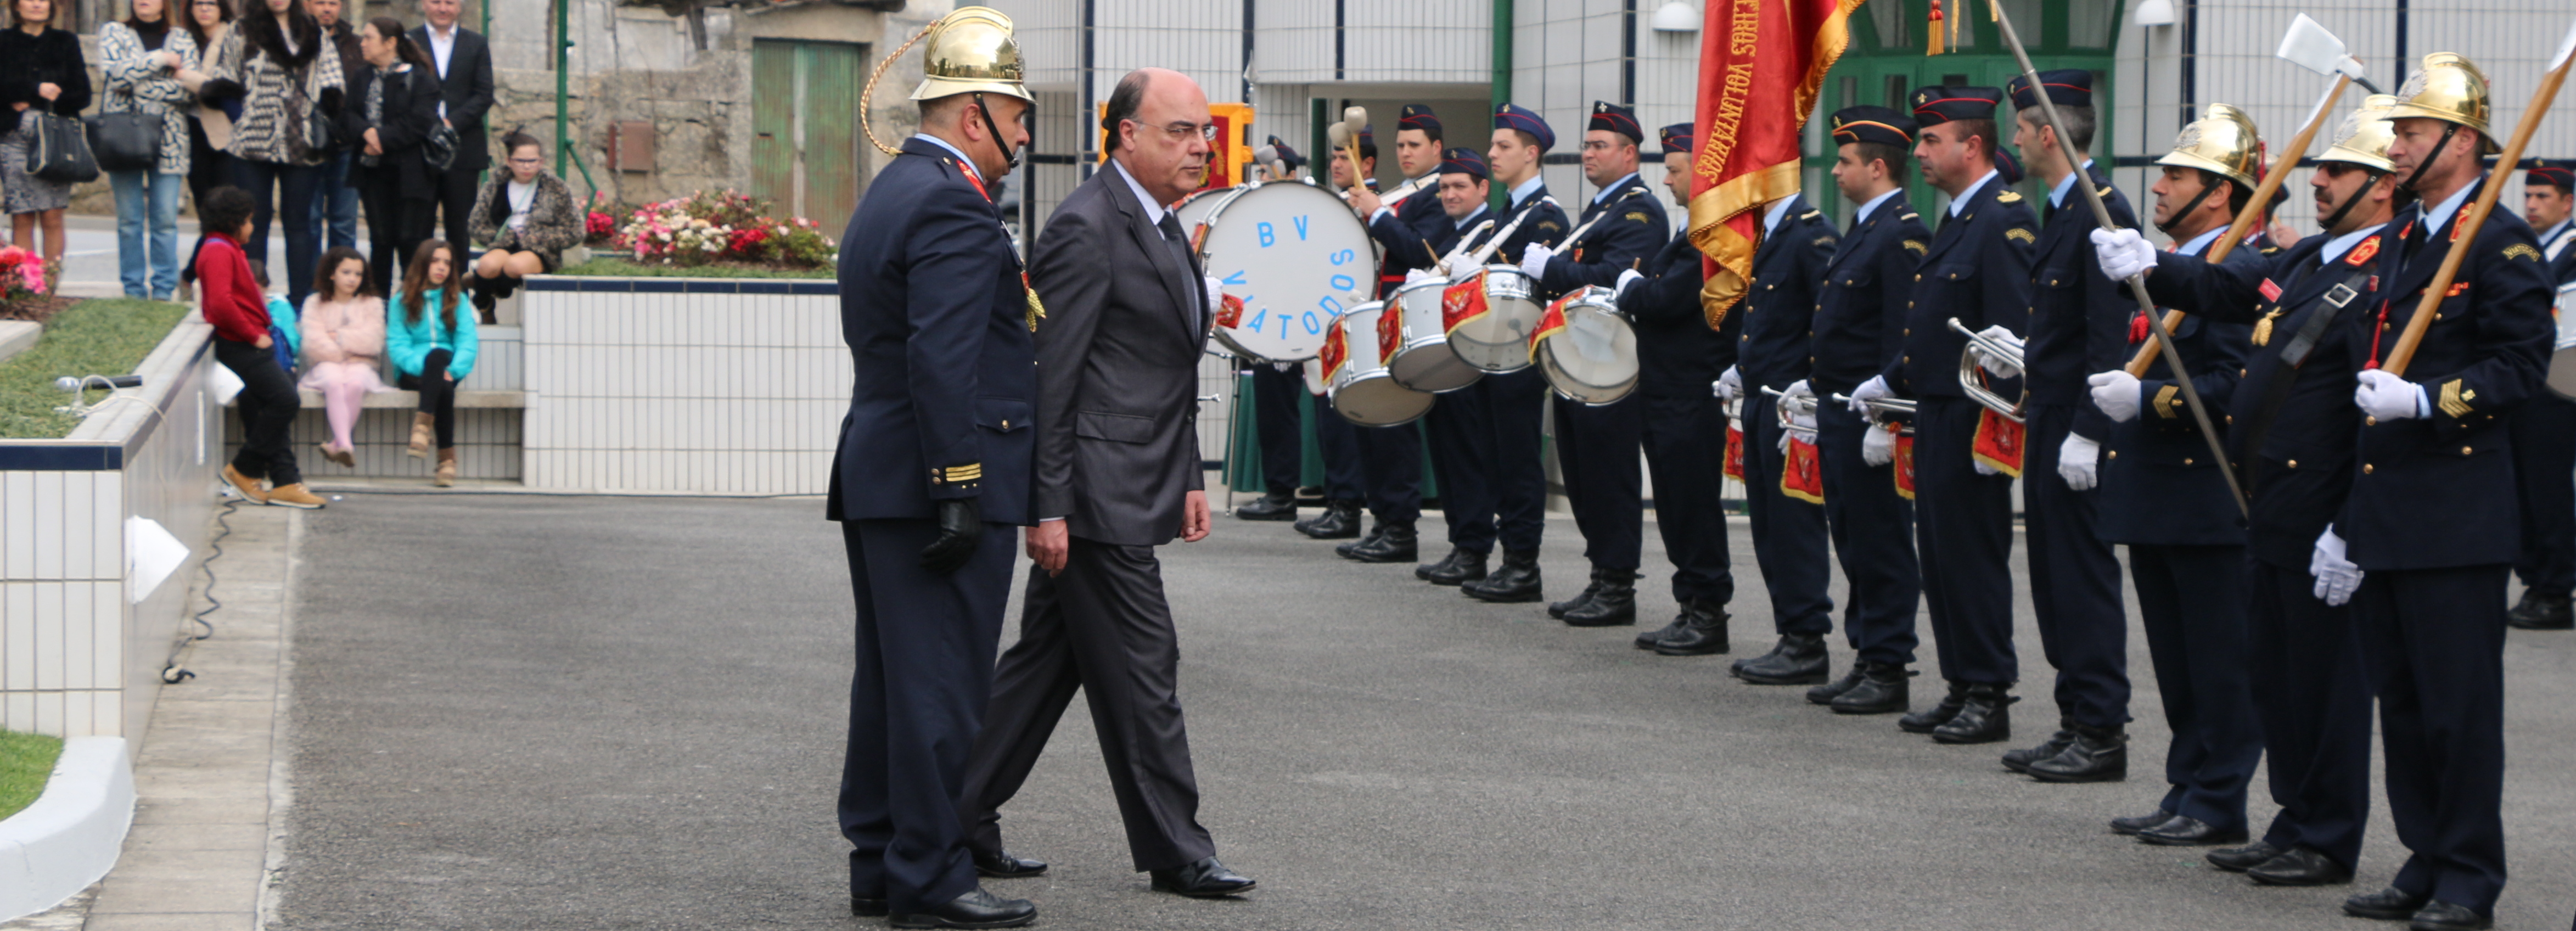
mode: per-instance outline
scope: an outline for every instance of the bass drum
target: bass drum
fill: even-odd
[[[1586,288],[1551,308],[1537,335],[1531,341],[1530,354],[1553,389],[1567,399],[1594,406],[1607,405],[1626,398],[1639,385],[1641,372],[1634,329],[1626,315],[1616,309],[1613,297],[1600,288]]]
[[[1235,194],[1247,189],[1249,184],[1226,188],[1209,188],[1193,192],[1185,197],[1173,210],[1177,222],[1190,237],[1194,245],[1202,242],[1205,235],[1203,226],[1219,205]]]
[[[2554,313],[2556,324],[2556,334],[2553,353],[2546,377],[2546,388],[2561,398],[2576,401],[2576,281],[2561,287],[2557,292]]]
[[[1434,394],[1411,389],[1394,380],[1383,357],[1391,356],[1392,344],[1381,353],[1380,325],[1384,304],[1370,301],[1341,316],[1334,325],[1341,330],[1348,355],[1333,377],[1328,401],[1336,412],[1350,422],[1367,427],[1391,427],[1418,419],[1432,408]]]
[[[1491,265],[1465,278],[1453,279],[1453,285],[1480,283],[1480,290],[1472,294],[1462,291],[1444,300],[1444,306],[1481,295],[1482,311],[1470,308],[1453,323],[1445,323],[1445,337],[1461,360],[1480,371],[1497,374],[1520,371],[1531,363],[1528,348],[1530,336],[1544,310],[1534,296],[1534,282],[1517,265]]]
[[[1445,279],[1431,278],[1400,287],[1390,305],[1399,316],[1402,341],[1389,368],[1398,382],[1416,390],[1440,393],[1461,389],[1478,381],[1485,373],[1462,360],[1444,333],[1442,297],[1448,283]]]
[[[1219,279],[1226,294],[1240,300],[1242,309],[1221,314],[1212,335],[1237,354],[1268,361],[1295,362],[1316,356],[1334,319],[1372,298],[1377,266],[1376,246],[1365,227],[1336,195],[1303,181],[1282,180],[1235,189],[1208,208],[1197,243],[1204,273]]]

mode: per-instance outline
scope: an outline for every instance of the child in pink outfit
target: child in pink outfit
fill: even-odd
[[[343,247],[330,250],[319,263],[319,278],[300,315],[301,347],[305,365],[299,387],[319,391],[324,397],[327,416],[334,437],[320,445],[324,456],[345,467],[355,467],[351,433],[366,394],[394,390],[381,381],[379,370],[386,334],[383,300],[370,294],[367,261],[353,249]]]

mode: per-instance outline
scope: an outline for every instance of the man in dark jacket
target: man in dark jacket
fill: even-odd
[[[431,55],[443,89],[442,119],[458,135],[453,163],[440,175],[437,201],[444,218],[445,239],[470,253],[469,216],[478,192],[478,176],[489,164],[486,114],[494,103],[494,77],[488,42],[483,35],[460,26],[461,0],[421,0],[426,23],[410,31],[409,37]]]

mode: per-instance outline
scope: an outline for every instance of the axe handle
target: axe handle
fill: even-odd
[[[2304,155],[2316,134],[2332,112],[2351,79],[2339,72],[2325,103],[2294,138],[2258,185],[2247,205],[2236,217],[2227,231],[2205,254],[2207,263],[2218,264],[2250,234],[2252,228],[2266,212],[2272,199],[2284,184],[2289,172]],[[2133,377],[2143,377],[2158,351],[2153,345],[2142,345],[2125,369]],[[2168,310],[2164,316],[2162,330],[2169,332],[2179,328],[2185,316],[2184,312]]]
[[[2456,232],[2442,263],[2381,368],[2391,374],[2402,376],[2432,319],[2502,190],[2504,177],[2490,177],[2470,207],[2454,220]],[[2576,58],[2571,58],[2545,73],[2497,163],[2501,174],[2510,172],[2548,112],[2556,94]]]

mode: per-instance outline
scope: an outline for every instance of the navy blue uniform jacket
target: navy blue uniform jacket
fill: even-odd
[[[1444,233],[1453,242],[1456,234],[1439,201],[1436,174],[1421,187],[1396,204],[1387,215],[1366,221],[1370,233],[1382,251],[1381,279],[1378,295],[1382,300],[1402,286],[1405,273],[1412,270],[1434,268],[1439,257],[1436,248]]]
[[[2404,377],[2423,388],[2430,402],[2429,417],[2379,421],[2360,429],[2360,467],[2337,530],[2349,543],[2349,558],[2366,571],[2424,569],[2514,563],[2522,546],[2506,415],[2540,392],[2554,330],[2549,306],[2553,289],[2534,233],[2513,210],[2492,210],[2416,351]],[[2452,232],[2469,208],[2465,202],[2451,224],[2428,238],[2420,202],[2401,210],[2389,228],[2396,232],[2379,255],[2378,287],[2364,313],[2350,315],[2356,366],[2373,358],[2372,334],[2385,322],[2375,357],[2385,359],[2445,256]],[[2410,261],[2408,241],[2419,242]]]
[[[2108,543],[2177,546],[2245,545],[2245,524],[2222,473],[2160,350],[2140,381],[2139,415],[2124,423],[2111,424],[2086,393],[2083,407],[2108,429],[2098,500],[2097,535]],[[2195,315],[2186,317],[2174,332],[2177,350],[2224,441],[2232,422],[2221,417],[2241,389],[2253,328],[2248,323]],[[2232,250],[2221,262],[2241,273],[2271,264],[2267,254],[2250,245]],[[2128,343],[2122,331],[2115,361],[2100,372],[2123,365],[2141,343]],[[2114,285],[2114,297],[2129,303],[2120,330],[2140,312],[2124,286]],[[2085,257],[2096,277],[2101,273],[2092,262],[2089,235]],[[2201,256],[2182,258],[2207,266]]]
[[[1822,400],[1834,393],[1846,393],[1894,366],[1903,353],[1909,304],[1920,258],[1927,254],[1932,235],[1900,189],[1840,240],[1832,259],[1822,272],[1816,302],[1811,385]]]
[[[1736,363],[1748,397],[1764,387],[1785,390],[1791,383],[1809,378],[1816,358],[1812,345],[1821,282],[1840,242],[1831,222],[1809,206],[1802,195],[1795,195],[1777,227],[1764,235],[1757,248],[1749,290],[1735,312],[1743,318]]]
[[[1576,225],[1590,224],[1580,240],[1554,248],[1558,254],[1549,260],[1536,289],[1548,301],[1585,285],[1608,286],[1615,284],[1621,272],[1642,266],[1642,262],[1658,253],[1669,237],[1669,225],[1662,207],[1640,176],[1631,176],[1619,182],[1595,202],[1587,204]],[[1517,262],[1521,255],[1518,246],[1506,249],[1506,260]]]
[[[1955,317],[1972,333],[1999,324],[2018,335],[2029,317],[2032,258],[2037,243],[2034,215],[2022,196],[2003,184],[2000,174],[1979,187],[1956,216],[1943,215],[1928,251],[1915,270],[1904,331],[1905,348],[1883,373],[1889,386],[1901,396],[1965,398],[1957,377],[1965,337],[1946,326]],[[2010,384],[1997,384],[1998,392],[2011,397]]]
[[[1639,389],[1645,394],[1661,397],[1707,397],[1723,369],[1738,362],[1734,337],[1743,326],[1741,313],[1730,312],[1715,331],[1708,326],[1700,295],[1704,282],[1701,253],[1682,235],[1676,235],[1641,269],[1645,277],[1619,296],[1618,308],[1631,317],[1636,332],[1641,372]]]
[[[2076,409],[2072,432],[2100,443],[2108,440],[2111,423],[2090,400],[2087,377],[2126,365],[2134,348],[2126,339],[2138,305],[2122,285],[2101,273],[2089,234],[2100,225],[2079,189],[2070,189],[2062,206],[2053,209],[2043,225],[2032,261],[2034,270],[2025,345],[2026,377],[2031,403],[2068,406]],[[2115,223],[2129,229],[2139,225],[2128,201],[2111,183],[2107,174],[2097,169],[2090,172]],[[2206,365],[2185,351],[2186,365],[2197,373]]]
[[[827,501],[829,519],[933,518],[933,500],[974,497],[986,522],[1031,525],[1034,470],[1035,353],[1019,262],[996,209],[947,150],[913,137],[870,185],[844,233],[838,267],[845,343],[851,348],[855,375],[850,409],[841,426]]]
[[[1517,217],[1524,218],[1519,227],[1486,259],[1486,264],[1516,264],[1527,245],[1534,243],[1553,245],[1564,237],[1571,229],[1566,216],[1559,205],[1541,200],[1549,195],[1542,183],[1528,197],[1504,212],[1495,225],[1478,234],[1470,242],[1469,252],[1489,241]],[[1452,270],[1462,274],[1473,272],[1464,268]]]

